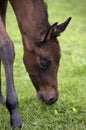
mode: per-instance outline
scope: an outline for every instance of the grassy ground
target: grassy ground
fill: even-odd
[[[7,16],[7,30],[15,44],[16,58],[15,57],[14,70],[14,77],[16,89],[19,99],[20,104],[19,107],[20,112],[23,122],[23,126],[22,130],[86,130],[86,0],[81,1],[81,0],[49,0],[45,0],[48,4],[49,20],[52,25],[56,21],[60,22],[64,21],[67,17],[72,16],[72,20],[69,26],[65,32],[59,39],[61,44],[62,56],[59,72],[59,88],[60,94],[59,101],[53,105],[51,106],[47,106],[43,104],[37,99],[35,90],[27,74],[22,61],[23,49],[22,50],[21,38],[17,25],[16,21],[11,8],[9,5]],[[5,107],[4,107],[0,105],[0,130],[10,130],[10,125],[9,114]],[[4,96],[5,98],[5,80],[4,71],[2,68],[2,83]]]

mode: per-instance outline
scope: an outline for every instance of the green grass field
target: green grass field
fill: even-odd
[[[15,50],[16,54],[14,66],[14,77],[16,89],[18,95],[19,101],[19,109],[23,123],[23,127],[22,130],[86,130],[86,0],[80,1],[82,0],[46,0],[47,4],[48,4],[49,20],[51,24],[58,21],[60,23],[64,21],[69,17],[71,16],[72,20],[66,31],[63,33],[59,39],[61,47],[62,53],[62,57],[59,70],[59,90],[60,94],[58,102],[51,106],[48,106],[38,100],[36,96],[36,92],[30,80],[23,64],[22,58],[23,56],[23,48],[21,38],[16,21],[16,20],[10,5],[9,6],[7,13],[7,30],[10,36],[14,42]],[[6,108],[5,107],[0,105],[0,130],[11,130],[10,125],[10,121],[9,114]],[[2,87],[5,99],[6,97],[6,90],[5,85],[6,85],[4,72],[3,65],[2,67]]]

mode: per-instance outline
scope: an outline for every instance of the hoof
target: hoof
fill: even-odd
[[[11,117],[11,125],[12,129],[19,128],[21,129],[22,125],[22,122],[20,116],[18,112],[14,113],[13,113]]]
[[[0,95],[0,104],[4,105],[5,104],[4,99],[2,95]]]

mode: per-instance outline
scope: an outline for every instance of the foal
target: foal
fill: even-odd
[[[65,30],[71,19],[72,18],[69,18],[63,23],[59,25],[56,23],[51,26],[48,21],[48,15],[46,7],[46,5],[43,0],[9,0],[12,6],[16,16],[21,34],[22,38],[24,51],[24,55],[23,60],[27,71],[37,92],[38,98],[44,101],[45,101],[45,103],[50,105],[54,103],[58,98],[59,93],[58,92],[58,87],[57,74],[61,55],[60,46],[57,37]],[[14,52],[13,42],[12,42],[7,33],[5,27],[5,17],[7,4],[8,0],[0,0],[0,59],[1,59],[4,66],[6,78],[6,83],[7,89],[6,94],[6,105],[8,110],[9,110],[11,121],[11,125],[13,128],[22,126],[22,124],[18,110],[18,101],[17,96],[15,90],[13,76],[13,65],[15,53]],[[3,105],[4,102],[1,90],[1,80],[0,82],[0,101]]]

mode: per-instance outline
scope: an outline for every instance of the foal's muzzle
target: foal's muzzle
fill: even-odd
[[[46,104],[51,105],[55,103],[58,99],[58,94],[55,90],[55,94],[54,92],[50,93],[49,92],[43,93],[39,91],[37,95],[39,99],[46,103]]]

